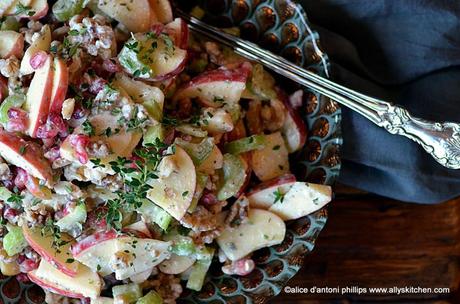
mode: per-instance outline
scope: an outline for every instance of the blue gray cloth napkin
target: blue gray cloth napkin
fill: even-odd
[[[339,83],[367,94],[405,106],[416,116],[432,120],[460,122],[460,1],[456,0],[328,0],[304,1],[303,5],[313,26],[320,34],[322,47],[332,60],[332,78]],[[387,133],[351,110],[343,108],[342,130],[344,139],[342,169],[339,182],[381,195],[405,201],[430,204],[441,202],[460,195],[460,170],[446,169],[433,160],[422,148],[408,139]]]

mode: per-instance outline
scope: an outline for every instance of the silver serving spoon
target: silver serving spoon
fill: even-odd
[[[451,122],[434,122],[414,117],[404,108],[388,102],[371,97],[365,95],[340,85],[296,65],[281,57],[261,48],[255,44],[226,33],[197,19],[186,14],[177,8],[175,13],[187,22],[191,30],[232,48],[238,54],[253,61],[258,62],[275,72],[312,89],[344,105],[362,115],[380,127],[385,128],[389,133],[405,136],[419,144],[443,166],[453,169],[460,169],[460,124]]]

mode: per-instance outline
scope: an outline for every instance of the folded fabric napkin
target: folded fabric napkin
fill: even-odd
[[[332,61],[332,78],[337,82],[366,94],[399,104],[407,108],[413,115],[430,120],[460,122],[460,1],[420,0],[414,1],[372,0],[333,0],[307,1],[302,2],[313,27],[320,33],[321,45]],[[342,157],[343,161],[339,182],[381,195],[409,202],[426,203],[438,203],[460,195],[460,170],[447,169],[440,165],[417,144],[403,137],[389,134],[356,113],[343,107],[342,131],[344,140]]]

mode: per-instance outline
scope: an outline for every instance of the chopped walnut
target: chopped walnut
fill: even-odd
[[[35,41],[43,34],[46,29],[44,25],[38,21],[30,20],[27,24],[27,28],[22,28],[21,27],[20,32],[24,34],[25,41],[30,44],[31,44]]]
[[[75,105],[75,99],[73,98],[69,98],[63,101],[61,113],[64,119],[67,120],[71,119],[74,111]]]
[[[180,279],[172,275],[164,274],[160,272],[154,279],[146,281],[144,284],[146,287],[150,287],[154,289],[162,298],[164,304],[172,304],[176,303],[176,299],[178,299],[182,292],[182,286],[180,283]]]
[[[113,192],[117,191],[123,188],[124,183],[123,182],[122,178],[118,175],[109,175],[105,177],[104,177],[101,182],[101,186]]]
[[[97,140],[99,141],[92,141],[86,148],[88,155],[89,158],[93,158],[100,159],[106,157],[110,154],[110,150],[107,144],[101,140]]]
[[[128,251],[119,251],[115,253],[110,262],[111,267],[114,271],[117,270],[126,268],[130,266],[135,258],[133,254]]]
[[[1,162],[0,163],[0,180],[3,181],[7,180],[11,180],[13,176],[11,171],[7,163]]]
[[[183,218],[181,219],[181,223],[184,227],[192,229],[194,231],[209,231],[215,229],[217,226],[217,220],[215,214],[214,214],[207,210],[204,206],[198,205],[195,210],[192,214],[185,214]]]
[[[277,99],[273,99],[267,102],[263,102],[259,100],[252,100],[249,102],[249,106],[248,110],[246,114],[246,120],[248,128],[250,134],[259,134],[266,130],[272,132],[279,130],[283,125],[286,117],[286,113],[287,109],[281,101]]]
[[[247,222],[248,218],[249,201],[248,201],[246,197],[242,196],[231,206],[230,211],[225,220],[225,224],[231,227],[234,227],[246,222]]]
[[[0,73],[7,78],[17,78],[19,74],[20,64],[19,60],[14,56],[12,56],[6,59],[0,59]]]
[[[50,218],[53,214],[53,210],[48,206],[44,204],[40,203],[37,204],[29,206],[24,206],[24,211],[21,215],[21,219],[22,223],[26,223],[31,227],[38,226],[36,225],[44,224],[48,218]]]
[[[262,119],[263,125],[265,130],[272,132],[279,130],[283,126],[286,116],[286,109],[284,105],[280,100],[276,99],[272,99],[268,104],[263,104],[260,115]]]
[[[75,32],[76,34],[68,36],[68,38],[71,43],[77,43],[87,50],[88,53],[93,56],[99,56],[105,59],[113,57],[113,50],[116,50],[116,43],[114,31],[107,21],[105,17],[96,14],[94,17],[86,17],[81,20],[81,16],[74,16],[69,22],[70,30]]]

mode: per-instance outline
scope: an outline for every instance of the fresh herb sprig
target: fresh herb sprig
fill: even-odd
[[[111,169],[122,178],[124,184],[127,188],[126,191],[116,191],[117,198],[107,201],[106,205],[107,209],[106,218],[107,225],[112,228],[119,230],[121,228],[122,214],[119,210],[135,210],[141,206],[143,201],[147,198],[147,194],[151,187],[148,182],[158,178],[157,172],[159,164],[164,157],[175,153],[175,147],[167,145],[158,139],[153,143],[147,144],[143,147],[139,148],[134,151],[135,159],[128,159],[120,156],[116,160],[109,162]]]

